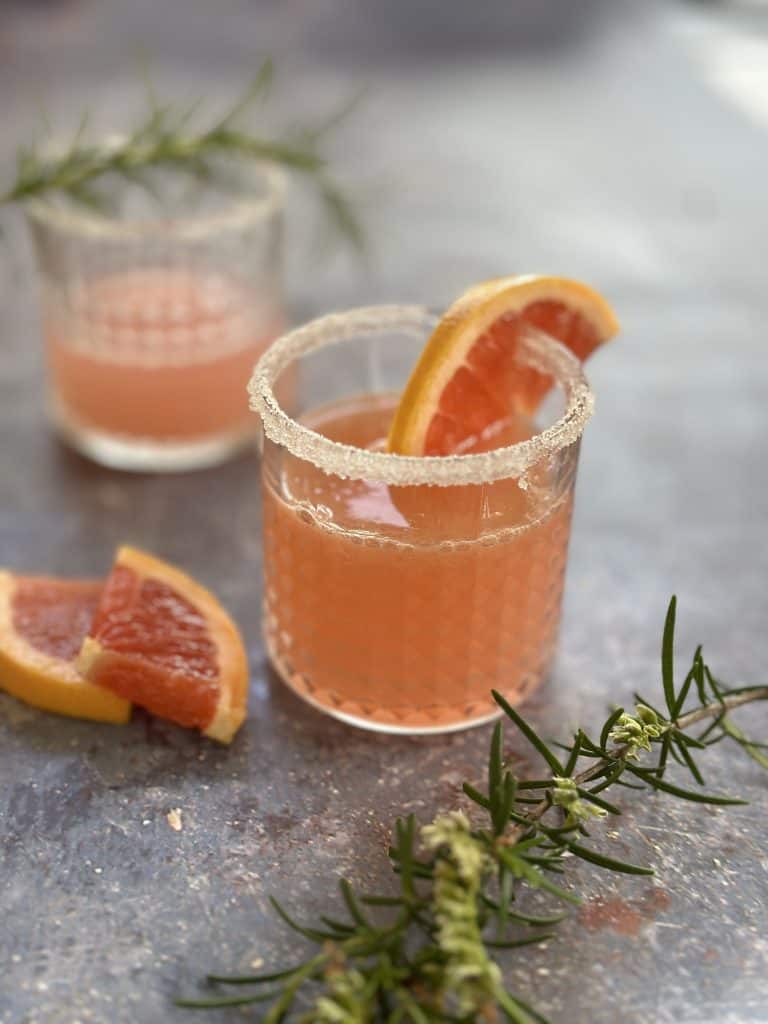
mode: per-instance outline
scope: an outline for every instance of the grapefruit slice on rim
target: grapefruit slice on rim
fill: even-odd
[[[515,414],[532,415],[552,384],[549,378],[535,370],[520,367],[515,358],[516,343],[526,323],[560,340],[582,361],[619,331],[618,321],[604,297],[584,284],[567,278],[533,275],[520,275],[492,280],[473,286],[448,309],[428,341],[402,395],[388,438],[388,450],[393,453],[419,456],[456,454],[472,448],[485,431]]]
[[[101,582],[18,576],[8,571],[0,571],[0,687],[25,702],[42,709],[69,716],[122,724],[129,719],[131,708],[128,701],[84,679],[76,669],[74,661],[91,623],[102,588]]]
[[[156,715],[185,726],[199,728],[205,735],[226,743],[230,742],[246,714],[248,671],[245,650],[237,627],[212,594],[177,568],[136,549],[121,546],[99,600],[92,625],[76,663],[86,679]]]

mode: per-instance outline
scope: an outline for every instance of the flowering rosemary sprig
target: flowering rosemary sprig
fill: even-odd
[[[232,157],[246,161],[263,161],[279,164],[312,180],[331,221],[345,239],[360,249],[365,235],[353,207],[329,173],[319,145],[339,120],[336,115],[316,130],[305,131],[293,138],[277,139],[254,134],[243,126],[243,119],[256,101],[266,97],[275,74],[271,60],[265,60],[246,91],[224,114],[200,130],[192,130],[201,106],[199,99],[183,108],[159,103],[152,86],[148,85],[149,109],[145,119],[126,137],[87,142],[88,114],[84,114],[74,138],[62,152],[54,153],[32,146],[18,150],[15,179],[0,194],[0,206],[32,200],[58,192],[101,213],[109,212],[109,196],[97,184],[110,173],[154,192],[154,185],[147,172],[157,168],[166,168],[207,182],[222,175],[215,158]]]
[[[766,746],[749,740],[731,720],[731,711],[752,702],[768,700],[768,686],[728,688],[714,678],[698,647],[681,685],[675,684],[673,662],[676,601],[669,604],[662,645],[662,678],[665,712],[637,694],[635,714],[618,707],[606,720],[596,740],[580,728],[569,745],[548,744],[498,692],[493,696],[515,728],[542,757],[549,771],[540,778],[518,780],[503,761],[501,722],[493,729],[485,793],[466,782],[464,792],[487,818],[474,823],[462,812],[442,814],[418,832],[414,816],[397,821],[390,859],[400,887],[396,895],[357,895],[345,879],[340,883],[347,919],[323,918],[312,928],[297,923],[275,899],[271,903],[287,924],[319,947],[319,953],[298,966],[270,974],[241,977],[209,976],[208,983],[253,986],[249,994],[177,1001],[179,1006],[205,1008],[265,1003],[264,1024],[293,1020],[303,1024],[418,1024],[510,1021],[514,1024],[548,1024],[542,1014],[506,989],[493,952],[545,941],[565,913],[536,917],[518,910],[518,897],[525,888],[541,890],[569,904],[580,899],[552,879],[563,873],[565,855],[572,855],[608,871],[640,875],[654,874],[650,867],[620,861],[595,849],[586,830],[586,822],[621,812],[601,794],[612,786],[649,787],[678,798],[717,805],[743,804],[743,800],[674,784],[665,777],[672,759],[688,770],[698,788],[705,783],[697,758],[708,746],[730,740],[767,769]],[[651,764],[640,762],[648,754],[655,755]]]

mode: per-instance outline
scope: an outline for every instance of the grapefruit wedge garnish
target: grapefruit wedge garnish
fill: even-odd
[[[238,628],[212,594],[180,570],[134,548],[119,548],[113,567],[101,593],[92,624],[76,663],[85,678],[115,695],[181,725],[200,729],[205,735],[229,743],[246,715],[248,673],[246,656]]]
[[[514,414],[533,415],[552,382],[544,375],[532,369],[522,369],[515,357],[516,345],[526,324],[545,332],[563,343],[582,361],[617,332],[619,325],[611,308],[600,294],[580,282],[558,277],[527,275],[496,279],[472,287],[447,310],[426,345],[402,395],[389,436],[388,451],[406,455],[448,455],[470,450],[483,433]]]
[[[101,582],[20,576],[0,570],[0,687],[23,701],[42,709],[74,717],[124,724],[130,716],[130,702],[84,679],[76,669],[74,660],[89,629],[102,589]]]

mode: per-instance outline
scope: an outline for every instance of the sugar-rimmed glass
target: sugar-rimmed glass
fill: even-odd
[[[118,468],[151,471],[191,469],[220,462],[254,439],[255,425],[243,393],[254,361],[284,327],[281,259],[284,176],[276,166],[230,163],[218,165],[211,181],[197,182],[176,171],[157,169],[145,172],[146,188],[114,176],[99,183],[112,208],[107,217],[65,198],[29,202],[27,211],[42,282],[43,327],[48,359],[48,412],[63,439],[97,462]]]
[[[478,454],[420,458],[387,454],[381,447],[397,398],[422,347],[438,320],[422,307],[377,307],[324,317],[279,339],[258,363],[250,384],[251,404],[265,427],[262,467],[264,510],[265,635],[270,657],[281,678],[306,700],[335,717],[374,730],[408,733],[445,732],[484,722],[498,714],[489,692],[495,688],[516,704],[545,678],[555,652],[580,438],[593,407],[592,395],[577,359],[554,339],[538,334],[520,338],[515,357],[521,368],[546,374],[555,385],[530,438]],[[294,383],[290,415],[276,396],[285,379]]]

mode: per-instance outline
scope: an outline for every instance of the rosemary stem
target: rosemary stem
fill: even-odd
[[[680,717],[675,724],[680,729],[685,729],[703,720],[715,717],[725,711],[729,711],[753,702],[768,699],[768,686],[748,690],[742,693],[724,697],[722,701],[713,702],[688,713]]]

